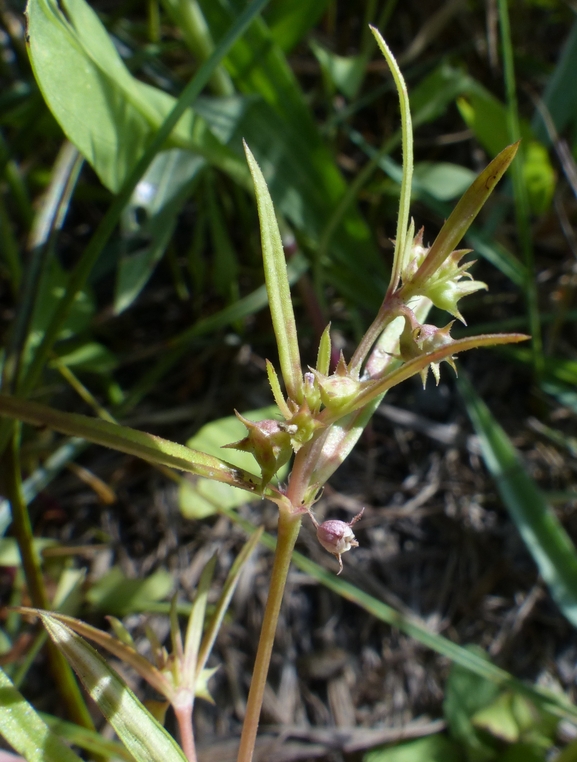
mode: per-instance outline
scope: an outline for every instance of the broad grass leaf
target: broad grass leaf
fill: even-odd
[[[137,762],[185,762],[186,758],[176,742],[152,716],[97,652],[75,632],[47,613],[38,612],[41,619],[51,638],[70,663],[80,679],[104,715],[113,727],[121,740]]]
[[[502,499],[536,564],[553,598],[565,616],[573,625],[577,626],[577,551],[571,539],[548,504],[539,488],[527,472],[517,452],[504,431],[483,402],[476,394],[470,383],[460,377],[459,387],[464,397],[468,412],[479,437],[483,459],[495,482]]]
[[[143,152],[153,134],[176,103],[173,97],[133,77],[127,69],[95,12],[82,0],[62,0],[62,10],[56,0],[29,0],[27,8],[31,63],[39,86],[46,101],[65,133],[92,165],[105,186],[117,192]],[[247,175],[238,158],[224,148],[200,120],[194,120],[190,110],[181,119],[171,137],[172,144],[196,150],[240,178]]]
[[[29,762],[81,762],[80,758],[49,728],[39,715],[17,690],[0,667],[0,734],[9,742],[11,746]]]

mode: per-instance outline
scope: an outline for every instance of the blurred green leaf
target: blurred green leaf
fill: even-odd
[[[71,348],[69,343],[60,348],[62,353],[58,355],[58,361],[68,367],[77,370],[105,375],[109,373],[118,365],[118,361],[115,355],[106,347],[102,344],[92,341],[84,341],[75,348]]]
[[[518,454],[506,434],[494,418],[488,408],[477,395],[469,382],[460,377],[458,386],[464,398],[468,412],[479,437],[484,461],[494,479],[500,495],[550,591],[551,595],[565,616],[573,625],[577,625],[577,553],[574,545],[553,511],[547,504],[541,491],[526,471]]]
[[[44,722],[38,714],[13,685],[0,667],[0,733],[8,741],[15,751],[22,755],[28,762],[81,762],[80,757],[73,752]]]
[[[133,762],[133,756],[117,741],[113,741],[105,738],[97,732],[89,730],[51,715],[40,713],[41,718],[45,721],[49,728],[61,738],[71,744],[96,755],[127,760],[127,762]]]
[[[93,699],[137,762],[187,762],[179,746],[163,727],[158,723],[96,651],[72,630],[55,618],[44,612],[37,612],[51,638],[70,663]]]
[[[137,251],[125,251],[119,259],[116,278],[114,304],[115,313],[120,314],[135,300],[147,282],[172,237],[178,216],[186,199],[206,164],[202,158],[180,149],[172,149],[158,154],[134,190],[130,203],[125,210],[122,217],[123,242],[125,247],[132,247],[134,243],[141,244]]]
[[[315,41],[311,39],[310,46],[321,67],[328,91],[330,94],[336,89],[350,99],[355,97],[364,78],[368,59],[362,54],[354,56],[340,56],[331,52]]]
[[[118,566],[115,566],[87,590],[86,599],[92,606],[106,613],[121,616],[135,612],[146,611],[151,602],[163,600],[168,596],[175,584],[171,574],[163,569],[159,569],[144,579],[127,579]]]
[[[556,186],[557,176],[551,164],[547,150],[544,145],[532,139],[524,146],[525,158],[523,173],[532,210],[535,214],[540,215],[546,213],[551,206]]]
[[[554,123],[557,133],[562,134],[570,125],[572,129],[573,141],[577,135],[577,90],[574,85],[577,68],[577,18],[572,27],[556,65],[548,81],[542,97],[542,103]],[[533,126],[537,138],[547,145],[551,143],[551,139],[540,112],[536,111],[533,122]]]
[[[505,105],[477,82],[474,87],[469,88],[467,95],[457,100],[457,105],[463,119],[469,128],[473,130],[475,136],[491,157],[495,156],[510,142],[507,129]],[[524,142],[528,142],[534,138],[529,124],[525,120],[521,125],[521,137]]]
[[[259,495],[251,495],[242,490],[204,478],[198,478],[190,481],[182,480],[179,489],[178,498],[180,510],[186,518],[199,519],[212,515],[222,509],[233,508],[252,500],[260,499]],[[212,422],[204,426],[187,442],[188,446],[218,457],[222,452],[222,446],[240,440],[246,435],[246,429],[236,416],[230,416]],[[227,456],[232,464],[244,469],[258,468],[253,455],[247,452],[227,449]],[[243,413],[249,420],[258,421],[279,416],[278,408],[274,405]],[[286,464],[279,472],[279,478],[283,480],[288,470]]]
[[[510,746],[503,752],[499,755],[498,762],[545,762],[550,758],[546,750],[540,748],[534,744],[530,743],[517,743]],[[555,758],[555,762],[558,762],[559,758]]]
[[[509,141],[505,106],[477,82],[466,95],[457,100],[457,104],[464,121],[474,132],[478,140],[491,156],[495,156]],[[533,214],[542,214],[548,210],[552,202],[556,177],[546,148],[536,140],[528,122],[522,120],[520,128],[522,142],[521,146],[524,156],[523,176]]]
[[[445,697],[443,705],[444,714],[449,726],[452,737],[464,745],[471,760],[491,760],[495,755],[494,748],[481,738],[474,726],[472,720],[473,715],[487,706],[497,697],[499,690],[494,683],[465,669],[460,664],[453,664],[445,689]],[[486,654],[479,648],[472,647],[467,650],[488,661]]]
[[[275,43],[270,30],[263,19],[254,22],[243,38],[236,43],[225,60],[225,64],[240,92],[254,96],[251,104],[240,120],[233,144],[239,146],[242,138],[249,145],[266,179],[276,210],[301,230],[313,246],[317,244],[332,213],[347,188],[335,160],[321,136],[305,97],[281,49]],[[378,307],[385,291],[385,269],[373,243],[371,232],[354,206],[346,214],[331,247],[330,260],[323,263],[331,279],[343,293],[364,307],[371,303]],[[233,16],[232,6],[201,0],[200,3],[214,38],[218,38],[229,25]]]
[[[0,567],[17,567],[21,566],[21,558],[16,538],[10,537],[0,539]],[[42,551],[45,548],[57,545],[57,541],[46,538],[34,538],[33,549],[40,561]]]
[[[69,275],[61,266],[55,256],[51,256],[39,282],[31,323],[28,331],[26,351],[31,354],[41,342],[47,326],[55,313],[69,282]],[[58,338],[62,340],[69,339],[85,330],[89,325],[95,310],[94,299],[88,290],[82,290],[76,296],[72,304],[70,312],[66,320],[61,327]]]
[[[423,738],[401,743],[396,746],[372,749],[364,755],[363,762],[462,762],[462,756],[459,748],[444,735],[436,734]]]
[[[420,187],[437,199],[444,201],[452,199],[462,195],[475,179],[476,175],[472,170],[462,166],[446,162],[418,162],[414,168],[414,178]]]
[[[286,53],[291,51],[310,29],[320,20],[331,0],[316,0],[312,2],[308,0],[272,0],[265,14],[266,19],[276,44]]]

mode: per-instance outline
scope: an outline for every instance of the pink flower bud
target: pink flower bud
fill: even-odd
[[[359,546],[351,527],[361,518],[364,512],[364,507],[349,523],[339,520],[328,520],[319,525],[311,514],[317,530],[317,538],[322,546],[330,553],[336,556],[339,562],[339,570],[337,576],[342,572],[343,568],[341,554],[355,547]]]

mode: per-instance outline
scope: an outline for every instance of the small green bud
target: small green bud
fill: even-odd
[[[338,412],[354,400],[359,393],[362,387],[362,382],[357,377],[350,375],[342,353],[341,354],[337,367],[332,375],[326,375],[322,374],[317,371],[313,371],[320,389],[320,395],[324,406],[333,412]]]

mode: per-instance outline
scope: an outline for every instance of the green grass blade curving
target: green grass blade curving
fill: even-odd
[[[482,454],[486,465],[493,477],[504,504],[521,535],[555,601],[565,616],[573,625],[577,625],[577,550],[537,486],[525,469],[514,446],[482,400],[478,397],[470,383],[460,377],[459,387],[464,397],[469,415],[480,439]]]
[[[413,151],[413,135],[409,97],[405,81],[394,56],[379,31],[375,27],[370,28],[382,53],[386,60],[393,77],[399,98],[401,119],[402,146],[403,158],[403,169],[399,202],[399,210],[396,234],[393,270],[391,281],[391,289],[396,290],[401,276],[402,260],[405,250],[407,233],[409,224],[412,178],[414,166]]]
[[[80,758],[53,732],[14,686],[0,667],[0,734],[9,742],[11,746],[29,762],[81,762]]]
[[[46,426],[69,436],[80,437],[94,443],[140,457],[145,460],[195,474],[260,494],[260,478],[217,458],[150,434],[106,421],[77,414],[65,413],[40,404],[0,394],[0,414],[38,426]]]
[[[245,150],[250,170],[254,183],[260,223],[265,279],[274,330],[278,349],[280,365],[288,396],[300,403],[303,397],[303,382],[296,324],[287,274],[287,268],[282,241],[271,197],[263,175],[251,151],[245,143]]]

